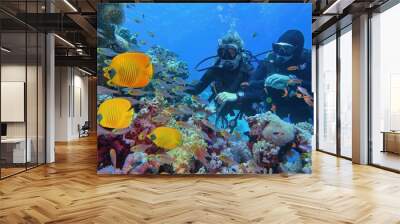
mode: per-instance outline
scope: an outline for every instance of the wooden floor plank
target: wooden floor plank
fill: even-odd
[[[40,167],[4,180],[0,181],[0,223],[165,223],[386,223],[400,223],[400,175],[368,166],[353,165],[352,162],[314,151],[313,160],[313,175],[297,175],[288,177],[276,176],[240,176],[218,177],[206,176],[172,177],[168,176],[152,177],[120,176],[97,176],[96,171],[96,139],[91,137],[66,144],[57,144],[56,153],[56,163]]]

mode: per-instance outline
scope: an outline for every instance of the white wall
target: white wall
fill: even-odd
[[[79,75],[74,74],[74,93],[73,91],[74,97],[73,95],[74,103],[74,108],[72,109],[73,113],[73,117],[71,125],[72,125],[72,136],[77,137],[78,137],[79,133],[77,128],[78,124],[83,125],[85,121],[88,121],[88,78],[86,77],[81,76],[82,74],[83,73],[79,73]]]
[[[75,68],[69,67],[56,67],[55,98],[55,141],[70,141],[79,137],[78,129],[78,125],[83,125],[85,121],[88,121],[88,78],[84,76],[84,74]]]
[[[55,118],[55,141],[67,141],[68,139],[69,127],[68,123],[69,111],[69,106],[68,102],[69,98],[68,93],[69,95],[69,85],[70,81],[69,80],[68,71],[69,71],[67,67],[56,67],[55,70],[55,114],[54,112]]]

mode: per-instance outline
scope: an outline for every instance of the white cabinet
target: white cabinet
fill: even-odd
[[[26,142],[24,138],[8,138],[6,139],[2,139],[1,141],[2,147],[7,147],[7,149],[11,149],[12,153],[12,163],[20,163],[31,162],[32,158],[31,147],[32,149],[32,143],[31,139],[28,138]],[[26,152],[25,149],[25,144],[27,143]]]

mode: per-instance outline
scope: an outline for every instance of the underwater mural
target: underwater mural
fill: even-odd
[[[287,173],[311,173],[311,159],[313,128],[313,108],[314,104],[311,80],[311,4],[221,3],[106,3],[98,4],[97,55],[98,86],[97,91],[97,139],[98,143],[97,160],[97,174],[264,174]]]

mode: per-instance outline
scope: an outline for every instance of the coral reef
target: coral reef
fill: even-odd
[[[251,128],[250,135],[259,139],[263,138],[267,141],[272,143],[278,146],[282,146],[288,143],[294,139],[295,135],[295,129],[293,124],[286,122],[281,119],[275,114],[269,111],[265,113],[258,114],[247,119]]]
[[[102,24],[112,24],[121,25],[124,21],[125,17],[124,10],[124,5],[122,4],[102,4],[100,5],[99,6],[99,13],[100,17],[98,21]]]
[[[238,163],[244,163],[252,159],[252,155],[246,143],[246,142],[237,140],[239,141],[230,141],[228,142],[229,146],[224,151],[231,154],[234,161]]]
[[[273,173],[281,172],[294,173],[300,172],[307,173],[311,173],[311,149],[312,125],[306,122],[303,122],[295,125],[287,122],[281,119],[275,114],[269,111],[269,112],[259,114],[247,118],[250,128],[250,140],[248,144],[252,151],[255,162],[259,167],[266,168],[269,173],[271,168]]]
[[[172,126],[179,128],[182,134],[183,138],[183,144],[179,147],[175,149],[168,152],[171,156],[175,157],[175,162],[174,160],[173,166],[178,173],[187,173],[194,172],[196,169],[193,159],[197,157],[200,161],[200,156],[206,152],[207,147],[207,143],[203,139],[198,128],[194,126],[185,128],[181,127],[176,123]]]
[[[118,30],[119,26],[123,23],[125,18],[124,7],[122,4],[101,4],[98,9],[100,16],[98,20],[98,47],[104,47],[114,49],[112,45],[118,41],[115,35]],[[114,45],[118,47],[118,44]],[[116,49],[119,50],[121,49]]]
[[[263,140],[256,142],[253,146],[254,159],[258,166],[269,169],[271,168],[276,169],[279,163],[278,153],[279,155],[280,147],[276,146],[264,140]]]
[[[271,111],[246,118],[250,128],[249,141],[245,141],[239,136],[229,133],[225,130],[217,128],[207,120],[210,114],[205,110],[205,105],[194,98],[183,97],[180,105],[173,105],[161,94],[153,97],[142,97],[137,105],[139,108],[136,117],[128,131],[118,135],[111,133],[99,136],[99,173],[128,174],[144,174],[148,173],[159,174],[163,173],[167,174],[204,173],[213,174],[254,173],[277,173],[282,172],[295,173],[300,172],[311,173],[311,129],[308,123],[291,124],[281,119]],[[171,150],[166,150],[155,145],[147,136],[156,128],[163,126],[178,129],[182,136],[182,144]],[[116,163],[114,166],[110,154],[112,150],[116,151]]]
[[[97,140],[98,142],[98,168],[100,168],[112,165],[116,168],[122,169],[125,159],[130,152],[129,147],[130,149],[129,144],[127,144],[124,140],[122,135],[116,135],[109,134],[105,135],[99,135]],[[115,150],[116,154],[116,164],[112,164],[112,158],[111,160],[110,150]]]
[[[146,52],[152,59],[153,66],[155,67],[155,78],[162,78],[160,79],[178,77],[183,79],[187,79],[189,75],[188,68],[186,63],[178,59],[178,55],[173,52],[158,45],[153,46]]]

